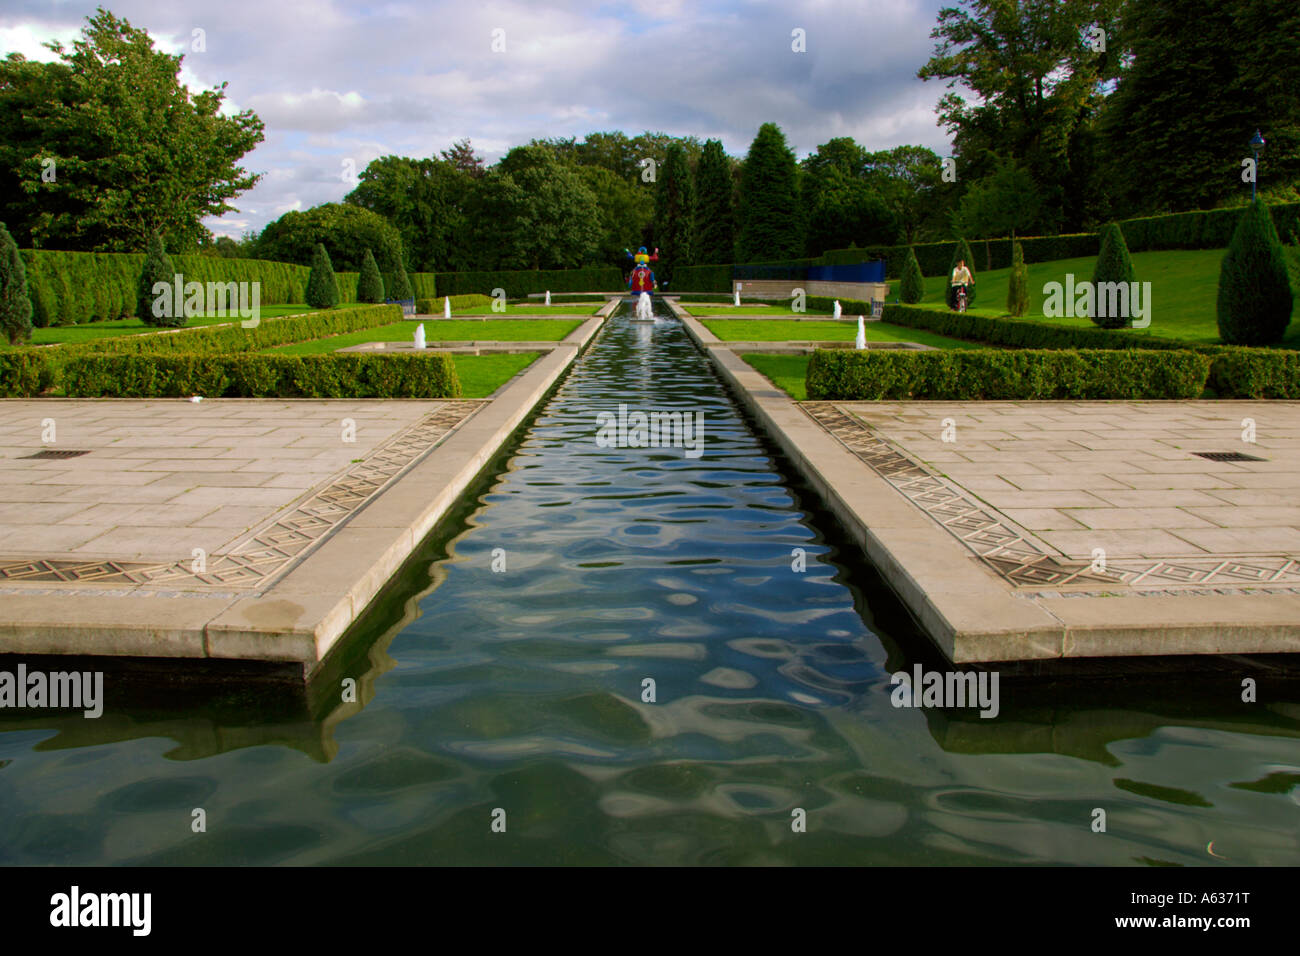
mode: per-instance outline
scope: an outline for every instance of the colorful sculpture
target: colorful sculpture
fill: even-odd
[[[635,255],[625,248],[624,252],[627,257],[634,260],[634,265],[648,265],[649,262],[658,261],[658,250],[657,246],[653,255],[647,253],[646,247],[641,246]]]
[[[646,264],[639,264],[634,267],[628,281],[628,287],[634,294],[645,293],[653,293],[657,287],[653,273]]]
[[[628,249],[624,250],[625,254],[634,261],[634,266],[628,280],[628,287],[635,294],[644,293],[653,293],[657,287],[654,275],[649,266],[650,261],[658,261],[659,255],[657,246],[653,255],[647,253],[646,247],[642,246],[634,256]]]

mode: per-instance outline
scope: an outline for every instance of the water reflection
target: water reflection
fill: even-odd
[[[965,711],[895,709],[890,703],[891,671],[944,666],[907,616],[756,434],[676,325],[614,319],[504,458],[401,575],[323,673],[306,688],[218,680],[211,689],[120,687],[99,721],[43,715],[0,723],[0,861],[24,863],[1147,863],[1297,863],[1300,697],[1282,662],[1234,660],[1174,678],[1138,661],[1127,678],[1006,672],[996,720]],[[621,404],[705,414],[705,454],[693,460],[677,448],[604,448],[595,443],[597,415]],[[1240,678],[1258,675],[1261,703],[1240,702]],[[493,809],[508,811],[508,835],[490,833]],[[194,806],[208,811],[208,833],[189,831]],[[340,689],[346,677],[357,681],[358,701],[344,703]],[[1094,809],[1107,811],[1107,833],[1091,832]],[[808,832],[791,832],[794,810],[807,811]],[[792,570],[794,548],[806,554],[806,571]],[[507,569],[492,570],[498,548]]]

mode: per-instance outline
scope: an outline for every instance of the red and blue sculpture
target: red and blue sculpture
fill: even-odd
[[[627,284],[629,289],[635,296],[641,293],[652,294],[657,287],[654,275],[649,266],[649,262],[658,261],[658,247],[652,255],[647,253],[646,247],[642,246],[635,255],[625,249],[625,254],[635,262]]]

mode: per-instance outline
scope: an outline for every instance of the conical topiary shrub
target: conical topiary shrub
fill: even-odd
[[[1024,261],[1023,248],[1019,242],[1012,242],[1012,263],[1009,275],[1007,307],[1008,313],[1015,317],[1022,317],[1027,314],[1030,302],[1027,267]]]
[[[399,255],[395,262],[395,267],[392,274],[390,286],[387,291],[387,298],[400,301],[412,299],[414,294],[406,270]]]
[[[900,293],[902,302],[908,304],[915,304],[920,302],[924,295],[924,278],[913,247],[909,246],[907,258],[902,272]]]
[[[175,279],[176,274],[161,237],[155,233],[150,239],[140,275],[137,282],[136,301],[136,316],[146,325],[161,327],[179,327],[185,325],[184,301],[174,301]],[[160,299],[153,290],[158,282],[165,283],[172,291]],[[158,310],[162,315],[155,314],[155,301],[158,301]]]
[[[1095,324],[1103,328],[1113,329],[1126,327],[1129,323],[1129,314],[1108,314],[1110,296],[1103,291],[1103,285],[1111,283],[1132,283],[1135,279],[1134,269],[1122,231],[1117,223],[1111,223],[1101,230],[1100,248],[1091,281],[1095,295],[1093,313],[1090,317]],[[1116,301],[1128,302],[1130,297],[1126,294],[1121,298]]]
[[[329,256],[323,244],[318,242],[313,252],[312,262],[306,290],[306,303],[316,309],[327,309],[335,307],[339,300],[338,286]]]
[[[25,265],[16,244],[4,224],[0,222],[0,333],[6,337],[10,344],[18,344],[30,337],[32,326],[32,304],[28,290]]]
[[[385,296],[384,285],[382,277],[371,250],[367,248],[362,263],[358,283],[357,302],[362,303],[380,304],[384,302]]]
[[[1256,200],[1247,207],[1240,218],[1222,262],[1218,288],[1217,321],[1222,342],[1234,345],[1270,345],[1281,340],[1289,323],[1294,301],[1285,255],[1267,207],[1262,201]]]
[[[949,308],[955,309],[957,304],[955,290],[951,283],[951,277],[959,261],[964,261],[972,276],[972,280],[967,289],[967,308],[973,307],[976,299],[976,291],[975,270],[971,250],[965,238],[959,238],[955,245],[952,259],[949,266],[945,287],[946,300]]]

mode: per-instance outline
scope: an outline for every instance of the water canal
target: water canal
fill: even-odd
[[[412,561],[309,695],[286,701],[284,690],[228,680],[218,692],[140,690],[110,703],[103,719],[32,717],[0,723],[0,862],[11,864],[189,863],[1091,864],[1294,864],[1300,861],[1300,693],[1260,663],[1260,702],[1239,702],[1240,673],[1112,678],[1004,678],[999,716],[893,707],[890,672],[941,663],[869,567],[861,565],[770,445],[758,435],[676,322],[634,323],[625,307],[580,359],[508,453]],[[620,406],[703,414],[704,454],[692,458],[679,448],[600,447],[596,441],[598,414]],[[360,702],[338,703],[339,680],[357,679]],[[807,810],[807,833],[791,832],[793,809]],[[207,832],[191,832],[192,809],[205,810]],[[491,831],[494,808],[506,810],[506,833]],[[1106,810],[1106,833],[1092,832],[1095,808]],[[806,571],[791,569],[795,548],[806,554]],[[654,680],[656,702],[641,701],[646,679]]]

